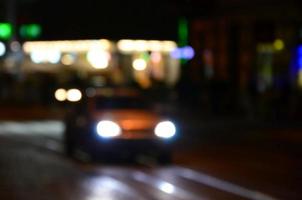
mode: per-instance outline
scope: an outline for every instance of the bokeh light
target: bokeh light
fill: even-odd
[[[3,56],[6,52],[6,48],[4,43],[2,42],[0,42],[0,56]]]
[[[111,56],[110,55],[108,52],[98,49],[91,49],[87,54],[87,59],[93,68],[94,67],[96,69],[104,69],[108,67],[109,65],[109,61]]]
[[[67,93],[65,89],[61,88],[56,90],[54,95],[55,95],[56,100],[61,101],[65,101],[67,98]]]
[[[81,100],[82,96],[81,91],[77,89],[71,89],[67,91],[67,100],[72,102],[76,102]]]
[[[138,71],[142,71],[146,69],[147,67],[147,63],[144,59],[140,58],[134,60],[132,65],[134,69]]]

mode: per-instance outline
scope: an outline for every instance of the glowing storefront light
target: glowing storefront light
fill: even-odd
[[[162,45],[160,41],[152,40],[153,41],[149,41],[149,48],[148,46],[149,50],[153,51],[157,51],[155,52],[163,50],[162,49]]]
[[[144,59],[140,58],[134,60],[132,65],[134,69],[138,71],[142,71],[146,69],[147,67],[147,63]]]
[[[43,62],[44,58],[44,54],[41,52],[37,51],[33,51],[33,53],[32,51],[30,55],[32,62],[33,62],[37,64]]]
[[[97,69],[104,69],[108,67],[109,66],[109,62],[110,58],[111,57],[109,53],[101,50],[95,49],[91,49],[87,54],[87,59],[92,66],[93,67]]]
[[[75,56],[74,56],[70,54],[66,54],[62,56],[61,60],[62,64],[67,65],[72,65],[73,64],[75,60]]]
[[[138,41],[134,42],[134,47],[136,51],[147,51],[149,50],[148,46],[148,42],[143,40],[136,40]]]
[[[0,56],[3,56],[5,54],[6,50],[5,44],[2,42],[0,42]]]
[[[32,61],[37,64],[41,63],[45,63],[49,62],[50,63],[55,64],[59,62],[61,57],[61,53],[58,51],[32,51],[30,55]]]
[[[104,50],[110,50],[112,47],[112,43],[108,40],[102,39],[100,40],[85,40],[67,41],[69,40],[63,41],[37,41],[25,42],[23,46],[23,48],[26,53],[30,53],[34,51],[47,51],[54,50],[62,52],[86,52],[93,48],[96,48]]]
[[[171,41],[164,41],[162,42],[163,48],[162,46],[162,51],[167,52],[171,52],[177,48],[177,46],[175,42]]]
[[[132,40],[121,40],[119,41],[118,41],[117,45],[119,50],[127,52],[133,51],[134,49],[134,44]]]
[[[165,41],[149,40],[151,41],[143,40],[119,40],[117,44],[118,49],[123,52],[148,51],[153,51],[170,52],[174,50],[177,46],[175,42],[171,41]]]
[[[50,63],[54,64],[59,63],[59,62],[61,58],[61,53],[58,51],[50,51],[46,53],[47,58],[46,61],[48,60]]]

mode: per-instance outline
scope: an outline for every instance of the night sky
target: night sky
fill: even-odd
[[[151,0],[147,1],[140,1],[136,0],[132,1],[106,0],[108,1],[96,0],[74,1],[24,0],[26,2],[19,3],[17,11],[17,20],[19,24],[24,23],[36,22],[41,24],[43,29],[43,34],[41,39],[83,39],[104,38],[116,40],[121,38],[144,39],[168,39],[177,40],[177,26],[178,20],[182,13],[181,3],[176,3],[172,1]]]
[[[266,15],[271,12],[273,17],[279,13],[281,20],[283,17],[282,13],[284,6],[290,6],[293,8],[301,7],[301,0],[255,0],[251,1],[245,0],[84,0],[80,1],[62,0],[15,0],[17,2],[16,9],[16,20],[18,24],[31,23],[38,23],[42,25],[43,32],[40,40],[46,40],[69,39],[90,39],[103,38],[115,40],[124,38],[139,39],[166,39],[177,40],[177,26],[179,18],[184,16],[190,19],[203,17],[210,18],[215,18],[220,15],[228,15],[241,12],[241,14],[253,16],[263,13]],[[0,0],[0,18],[3,18],[5,11],[5,1],[10,2],[13,0]],[[275,9],[276,5],[279,8]]]

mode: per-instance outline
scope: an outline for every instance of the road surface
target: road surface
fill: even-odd
[[[184,137],[180,137],[176,144],[173,164],[166,166],[159,166],[150,159],[146,158],[138,159],[133,163],[126,162],[116,163],[90,162],[88,157],[84,155],[77,161],[65,157],[62,151],[62,132],[65,126],[59,121],[47,121],[27,121],[23,122],[5,121],[0,122],[0,199],[9,200],[105,200],[205,200],[238,200],[242,199],[263,200],[273,200],[282,199],[287,200],[302,199],[300,188],[302,184],[301,166],[301,135],[299,130],[270,130],[251,132],[242,137],[242,133],[236,137],[234,133],[229,136],[225,133],[197,134],[199,130]]]

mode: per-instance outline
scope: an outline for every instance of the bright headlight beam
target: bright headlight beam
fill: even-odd
[[[82,94],[80,90],[76,89],[71,89],[67,91],[67,100],[72,102],[76,102],[81,100],[82,96]]]
[[[65,101],[67,97],[67,93],[65,89],[60,88],[56,90],[54,95],[55,95],[56,100],[61,101]]]
[[[97,130],[97,134],[102,137],[105,138],[109,138],[119,136],[121,133],[121,127],[120,129],[119,125],[112,121],[108,120],[103,120],[98,123],[96,128]]]
[[[174,136],[176,132],[176,128],[174,124],[170,121],[165,121],[158,123],[157,126],[156,125],[154,132],[155,130],[155,135],[162,138],[170,138]]]

